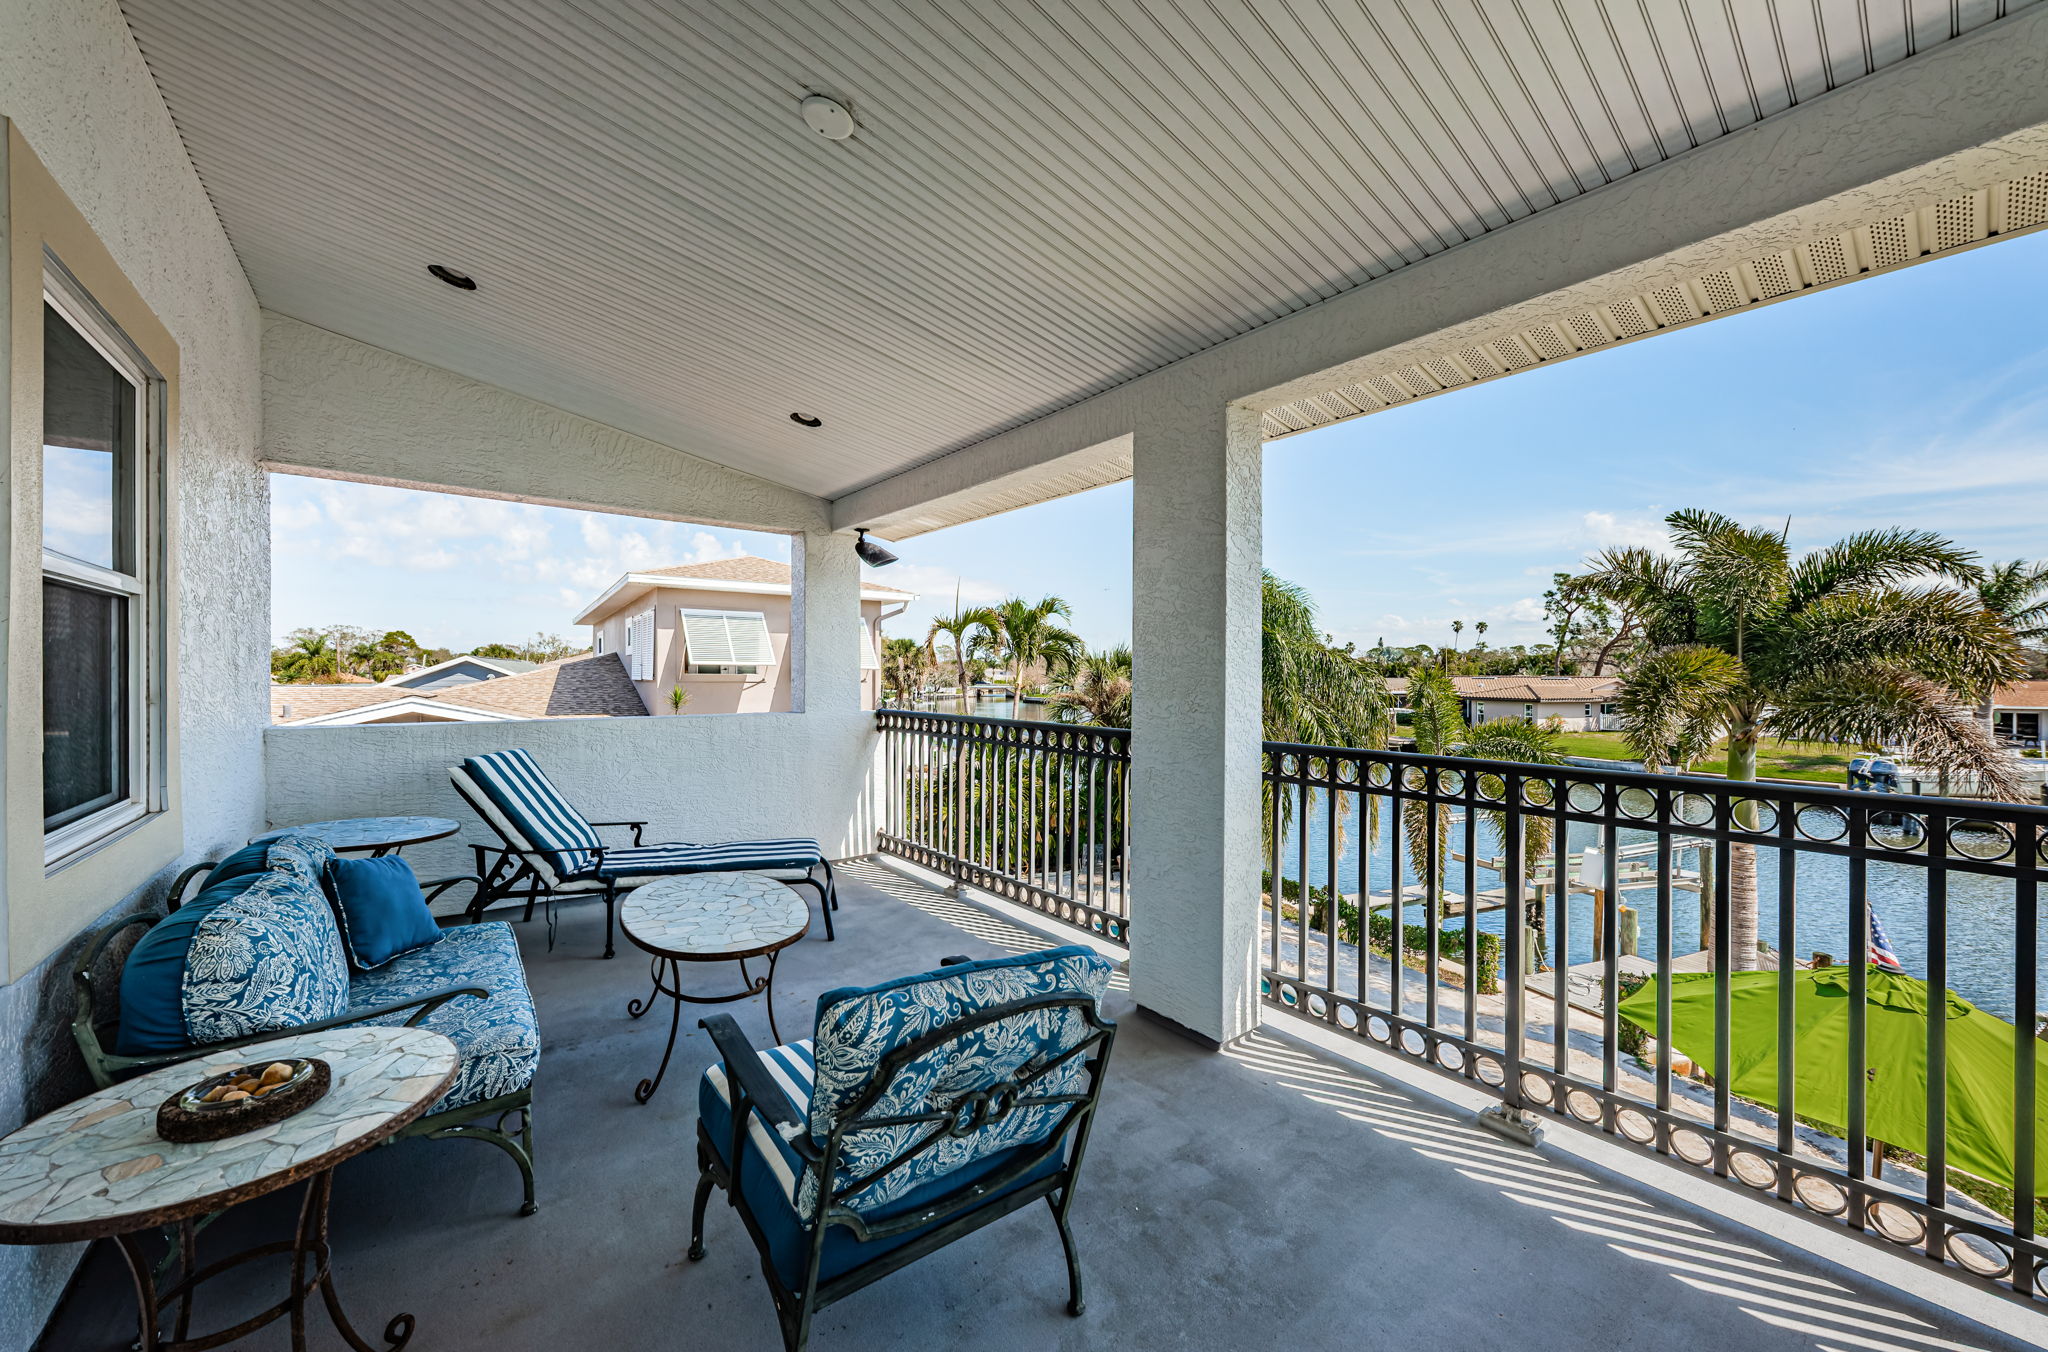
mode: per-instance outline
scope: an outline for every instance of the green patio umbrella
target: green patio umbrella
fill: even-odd
[[[2014,1178],[2013,1106],[2016,1028],[1982,1011],[1952,992],[1946,992],[1947,1158],[1951,1166],[2011,1188]],[[1927,1146],[1926,1100],[1928,987],[1920,979],[1874,966],[1868,970],[1866,1032],[1866,1131],[1871,1138],[1925,1154]],[[1790,972],[1795,985],[1794,1052],[1796,1113],[1823,1122],[1846,1127],[1851,973],[1845,966]],[[1731,1092],[1775,1108],[1778,1091],[1778,972],[1730,973]],[[1719,1075],[1713,1064],[1715,993],[1714,973],[1677,973],[1671,977],[1672,1046]],[[1619,1003],[1618,1014],[1658,1038],[1658,983],[1653,978]],[[2048,1124],[2037,1111],[2035,1156],[2039,1182],[2048,1180]],[[2042,1106],[2048,1106],[2048,1045],[2031,1038]]]

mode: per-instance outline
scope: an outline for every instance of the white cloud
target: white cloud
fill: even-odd
[[[964,577],[942,567],[909,563],[899,563],[882,570],[863,568],[864,580],[919,594],[918,610],[932,614],[951,613],[957,585],[960,604],[968,607],[994,605],[1006,599],[1011,593],[1008,589],[981,579]]]
[[[1587,511],[1582,518],[1582,526],[1592,548],[1640,547],[1661,552],[1669,549],[1669,532],[1660,515],[1653,512],[1622,514],[1604,511]]]

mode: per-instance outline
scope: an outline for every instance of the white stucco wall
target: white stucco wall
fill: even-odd
[[[647,819],[647,843],[794,835],[815,837],[834,858],[871,851],[874,831],[865,796],[876,740],[873,714],[845,712],[313,728],[272,727],[266,734],[268,817],[273,826],[353,816],[420,814],[448,817],[463,824],[461,836],[405,851],[423,878],[471,872],[474,864],[467,843],[498,843],[450,786],[448,770],[466,756],[521,746],[532,752],[559,789],[592,820]]]
[[[177,733],[183,838],[178,857],[116,877],[80,867],[43,879],[38,857],[25,873],[10,859],[7,906],[32,889],[38,905],[67,917],[53,954],[17,943],[4,968],[11,983],[0,989],[0,1133],[82,1091],[86,1083],[65,1025],[73,1008],[67,971],[76,933],[101,915],[154,897],[173,865],[241,841],[262,818],[261,729],[267,718],[267,487],[255,461],[259,437],[258,312],[254,298],[114,0],[0,0],[0,114],[14,125],[179,347],[179,408],[169,526],[181,551],[182,581],[171,600],[179,628]],[[34,1341],[81,1249],[0,1247],[0,1348],[27,1347]],[[40,763],[29,783],[13,768],[4,786],[8,818],[40,826]],[[38,653],[14,651],[9,666],[39,665]],[[10,589],[41,586],[16,568]],[[11,366],[12,350],[0,350],[0,372]],[[0,322],[0,349],[8,346],[7,325]]]

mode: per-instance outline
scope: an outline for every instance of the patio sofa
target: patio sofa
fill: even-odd
[[[532,1160],[532,1086],[541,1053],[537,1020],[513,931],[502,921],[447,929],[437,939],[364,971],[353,966],[324,881],[336,857],[325,843],[305,835],[288,835],[187,870],[173,885],[166,915],[133,915],[95,934],[73,971],[77,1001],[72,1030],[95,1082],[102,1088],[137,1072],[189,1059],[203,1050],[247,1046],[310,1031],[356,1024],[416,1025],[449,1037],[461,1055],[457,1077],[442,1099],[398,1136],[475,1137],[503,1148],[521,1170],[524,1216],[537,1210]],[[114,939],[139,926],[142,931],[117,972],[119,1019],[106,1019],[97,975]],[[460,883],[478,881],[465,875],[424,884],[428,900]],[[203,874],[204,882],[188,901],[185,895]]]

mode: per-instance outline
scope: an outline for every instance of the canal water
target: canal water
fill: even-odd
[[[1946,906],[1948,986],[1987,1012],[2010,1019],[2016,1007],[2013,882],[1949,869]],[[1848,929],[1848,859],[1796,851],[1794,957],[1803,961],[1818,951],[1846,963],[1864,950]],[[1868,901],[1907,972],[1924,978],[1928,970],[1929,905],[1926,868],[1910,863],[1871,861],[1866,866]],[[1383,806],[1375,838],[1362,842],[1354,794],[1340,795],[1338,881],[1342,893],[1358,893],[1361,861],[1367,864],[1369,891],[1384,898],[1389,894],[1395,823]],[[1759,938],[1775,947],[1778,938],[1780,850],[1758,846]],[[1700,894],[1673,889],[1670,919],[1674,957],[1700,951]],[[1658,939],[1655,881],[1641,887],[1624,886],[1621,902],[1639,913],[1639,954],[1653,959]],[[1572,896],[1568,928],[1570,964],[1593,961],[1593,897]],[[1327,813],[1320,794],[1312,794],[1308,816],[1310,883],[1325,886]],[[1600,827],[1571,823],[1567,840],[1568,876],[1577,876],[1584,850],[1601,848]],[[1298,875],[1298,826],[1291,821],[1283,831],[1282,872],[1289,879]],[[2048,923],[2042,924],[2036,1006],[2048,1014]],[[1482,817],[1478,830],[1481,858],[1500,858],[1500,832]],[[1465,865],[1447,861],[1444,877],[1446,892],[1462,897]],[[1826,813],[1808,813],[1801,825],[1819,837],[1839,829]],[[1504,933],[1506,912],[1500,909],[1478,916],[1481,931]],[[1617,846],[1656,841],[1651,831],[1621,829]],[[1475,876],[1481,892],[1504,886],[1499,873],[1480,867]],[[1402,840],[1403,885],[1421,881]],[[1403,907],[1408,924],[1425,924],[1427,907],[1413,903]],[[1681,871],[1697,869],[1696,851],[1676,851]],[[1462,848],[1462,823],[1449,832],[1452,848]],[[1987,838],[1984,854],[1995,854],[2001,842]]]

